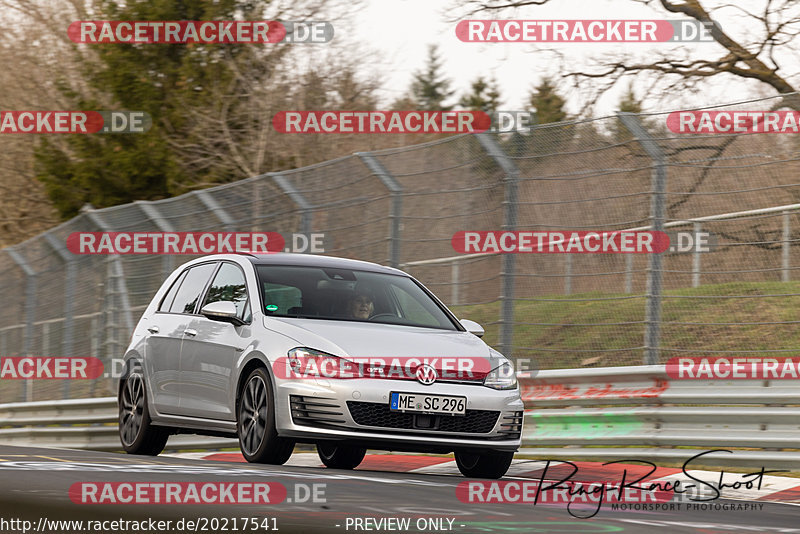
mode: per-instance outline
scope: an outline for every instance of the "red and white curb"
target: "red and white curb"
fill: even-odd
[[[363,471],[379,471],[451,476],[461,476],[452,457],[397,454],[369,454],[356,470]],[[721,491],[721,498],[738,500],[800,503],[800,478],[764,475],[760,488],[738,488],[724,487]],[[626,479],[629,483],[648,472],[651,468],[647,466],[631,464],[613,464],[604,466],[601,462],[575,462],[579,471],[570,479],[575,482],[581,481],[592,482],[604,481],[618,483],[622,478],[623,472],[627,471]],[[720,471],[689,470],[687,475],[678,468],[658,467],[651,476],[641,483],[645,484],[681,480],[682,485],[692,484],[703,486],[696,481],[701,480],[717,485],[720,478]],[[540,480],[546,465],[546,461],[515,459],[505,478],[515,478]],[[168,453],[163,456],[192,459],[231,462],[246,462],[239,452]],[[316,453],[294,453],[285,466],[324,468]],[[570,465],[552,461],[547,469],[546,481],[556,481],[568,475],[573,469]],[[724,472],[723,484],[751,480],[739,473]],[[714,493],[706,487],[707,493]]]

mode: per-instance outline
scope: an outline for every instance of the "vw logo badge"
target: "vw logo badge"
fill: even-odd
[[[433,384],[436,380],[438,376],[437,372],[435,368],[428,364],[423,364],[418,367],[416,371],[416,377],[419,382],[424,385],[429,385]]]

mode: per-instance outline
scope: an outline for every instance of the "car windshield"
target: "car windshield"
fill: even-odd
[[[293,317],[349,321],[362,321],[452,330],[459,330],[445,311],[412,279],[404,276],[346,269],[299,266],[261,265],[256,267],[263,298],[264,314],[275,317]]]

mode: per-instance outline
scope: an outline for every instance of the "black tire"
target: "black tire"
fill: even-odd
[[[458,469],[465,477],[474,478],[499,479],[505,475],[511,464],[515,452],[495,451],[483,451],[478,453],[474,452],[455,452],[455,458]]]
[[[282,465],[290,458],[295,445],[294,441],[279,437],[275,425],[275,408],[271,382],[264,368],[259,367],[251,372],[244,383],[237,408],[237,432],[241,451],[245,459],[249,462]]]
[[[351,470],[358,466],[364,458],[367,449],[339,443],[318,443],[316,446],[320,459],[326,467],[330,468]]]
[[[152,425],[148,409],[145,383],[140,373],[134,372],[127,377],[121,388],[118,401],[119,411],[119,429],[120,441],[125,451],[130,454],[155,456],[161,453],[165,448],[169,435],[168,429]]]

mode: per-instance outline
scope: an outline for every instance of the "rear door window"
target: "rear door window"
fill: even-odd
[[[159,312],[169,312],[169,311],[177,293],[180,288],[183,281],[187,274],[188,270],[184,270],[180,275],[175,282],[174,282],[164,298],[162,300],[161,304],[158,309]]]
[[[202,293],[206,286],[208,281],[216,266],[216,263],[208,263],[196,266],[189,269],[182,282],[169,309],[169,313],[193,314]]]

